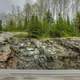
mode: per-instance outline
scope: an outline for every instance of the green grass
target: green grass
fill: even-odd
[[[26,32],[12,32],[14,35],[14,37],[21,38],[27,38],[28,37],[28,33]]]

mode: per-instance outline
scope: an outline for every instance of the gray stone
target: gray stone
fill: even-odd
[[[12,33],[3,33],[1,34],[0,35],[0,68],[2,69],[7,68],[14,69],[12,68],[21,69],[80,69],[80,39],[76,38],[78,39],[72,38],[58,38],[46,40],[28,39],[30,38],[24,39],[19,39],[15,37],[16,38],[14,38]],[[16,66],[14,67],[11,66]],[[6,36],[7,35],[9,36]]]

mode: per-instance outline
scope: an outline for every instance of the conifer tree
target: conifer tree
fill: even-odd
[[[45,20],[49,23],[52,23],[53,21],[52,15],[50,11],[51,10],[48,10],[45,15],[44,20]]]
[[[2,31],[2,20],[0,20],[0,31]]]
[[[28,28],[28,32],[30,35],[30,36],[38,38],[40,35],[41,37],[42,31],[41,24],[39,20],[38,21],[38,17],[33,15],[29,23]]]

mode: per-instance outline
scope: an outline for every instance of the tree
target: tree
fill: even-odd
[[[16,25],[15,21],[12,19],[11,19],[7,22],[6,27],[6,31],[16,31],[17,28]]]
[[[36,38],[37,38],[42,35],[42,30],[40,20],[39,22],[38,17],[33,15],[31,18],[31,20],[29,22],[27,32],[28,30],[29,36]]]
[[[16,27],[17,31],[23,31],[23,27],[22,20],[23,20],[22,15],[20,9],[19,5],[18,7],[17,5],[17,15],[16,16],[17,20],[16,18],[17,24],[17,29]]]
[[[50,11],[51,10],[48,10],[45,15],[44,20],[48,21],[46,22],[48,23],[52,23],[53,21],[52,15]]]
[[[53,37],[67,37],[74,36],[75,32],[74,34],[74,27],[71,23],[70,25],[70,22],[66,20],[66,19],[61,16],[61,14],[59,14],[59,16],[56,22],[56,23],[53,24],[50,30],[50,36]]]
[[[25,3],[27,4],[24,6],[25,17],[27,17],[28,21],[32,15],[32,9],[30,4],[29,3]]]
[[[0,20],[0,31],[2,31],[2,20]]]
[[[79,10],[80,4],[80,0],[75,0],[75,9],[77,13]]]
[[[75,29],[77,34],[79,34],[80,32],[80,12],[77,12],[75,20]]]
[[[38,6],[38,10],[39,16],[42,20],[43,18],[44,14],[45,16],[45,11],[46,13],[49,9],[50,11],[51,5],[51,0],[38,0],[37,2]]]
[[[23,30],[26,31],[26,30],[28,26],[28,22],[29,22],[27,18],[28,17],[25,17],[24,22]]]
[[[21,20],[18,20],[17,29],[16,27],[17,31],[23,31],[23,27],[22,22]]]

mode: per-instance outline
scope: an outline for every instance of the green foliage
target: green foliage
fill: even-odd
[[[0,31],[2,31],[2,20],[0,20]]]
[[[46,13],[45,12],[43,18],[39,18],[41,17],[39,15],[34,13],[35,14],[31,15],[31,9],[30,11],[27,7],[26,9],[26,14],[22,19],[22,16],[18,17],[17,21],[15,18],[15,17],[10,18],[9,21],[8,20],[4,29],[6,31],[11,31],[16,32],[14,31],[21,32],[28,32],[28,35],[27,36],[35,38],[45,38],[45,37],[49,38],[52,37],[50,38],[57,37],[67,37],[80,36],[80,13],[78,12],[75,19],[71,21],[70,20],[69,16],[68,15],[66,20],[63,16],[64,15],[59,14],[58,18],[55,20],[54,21],[51,13],[49,9]],[[0,21],[0,31],[2,31],[2,21]],[[24,34],[22,35],[17,35],[18,37],[22,36],[20,37],[26,37],[26,35]]]
[[[14,37],[21,38],[27,38],[28,37],[28,33],[26,32],[12,32],[15,34]]]
[[[28,24],[28,20],[26,16],[25,15],[24,23],[23,30],[26,31]]]
[[[30,36],[34,38],[37,38],[42,35],[42,30],[41,23],[38,19],[38,17],[33,15],[31,18],[31,20],[29,22],[27,32],[28,30],[29,36]]]
[[[49,9],[45,14],[44,20],[48,22],[46,23],[52,23],[53,21],[52,15]]]
[[[18,24],[16,29],[19,31],[23,31],[23,27],[21,19],[20,21],[19,19]]]
[[[49,33],[50,27],[49,23],[45,20],[43,21],[42,22],[42,27],[41,25],[42,29],[42,33],[43,33],[41,37],[49,37]]]
[[[51,37],[65,37],[74,36],[74,26],[70,23],[69,19],[68,22],[66,19],[62,18],[61,14],[58,19],[53,25],[51,28],[50,33]]]
[[[16,22],[12,19],[11,19],[7,22],[5,31],[17,31]]]
[[[40,20],[38,17],[39,16],[35,16],[33,15],[30,20],[28,24],[27,25],[27,30],[29,34],[29,36],[36,38],[40,38],[41,36],[41,38],[45,37],[49,37],[49,33],[51,25],[53,21],[51,13],[49,11],[47,12],[46,13],[46,14],[44,18],[42,19],[44,20]]]
[[[77,12],[76,16],[74,20],[75,26],[75,31],[77,36],[79,36],[80,34],[80,12]]]

